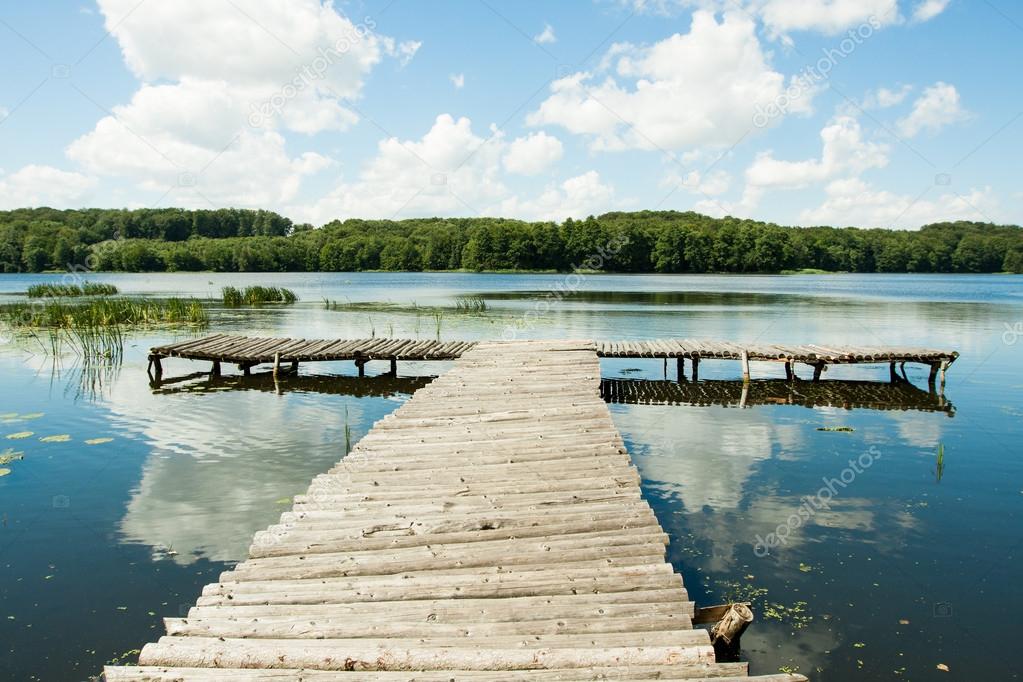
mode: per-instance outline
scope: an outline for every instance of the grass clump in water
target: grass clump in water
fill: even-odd
[[[279,287],[250,286],[242,290],[231,286],[222,287],[222,299],[225,306],[235,307],[245,305],[260,305],[266,303],[279,303],[292,304],[298,300],[296,295],[290,289]]]
[[[104,298],[71,303],[60,300],[47,300],[43,302],[10,304],[0,307],[0,320],[13,330],[25,332],[39,341],[45,352],[56,356],[61,354],[66,344],[78,355],[87,358],[102,358],[121,359],[123,352],[125,327],[148,327],[172,324],[208,325],[208,315],[205,304],[196,299],[170,299]],[[47,333],[45,342],[36,332]]]
[[[482,313],[487,311],[487,304],[482,296],[474,295],[476,296],[458,296],[455,300],[457,311],[467,313]]]
[[[28,297],[35,298],[75,297],[88,296],[110,296],[118,293],[117,287],[111,284],[85,282],[81,285],[71,284],[51,284],[53,283],[31,285],[27,290]]]

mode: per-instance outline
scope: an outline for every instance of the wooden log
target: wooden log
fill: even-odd
[[[703,664],[614,667],[505,671],[494,672],[461,670],[437,671],[417,671],[413,679],[417,682],[450,682],[455,679],[473,682],[573,682],[603,680],[713,680],[717,682],[782,682],[808,682],[805,676],[788,673],[763,675],[752,678],[747,677],[748,667],[745,662]],[[410,676],[404,672],[357,672],[278,668],[274,669],[244,669],[149,666],[131,666],[121,667],[107,666],[104,670],[104,679],[108,682],[292,682],[298,680],[313,682],[410,682]]]
[[[710,631],[711,640],[718,660],[726,661],[738,659],[740,648],[740,637],[753,620],[753,612],[745,603],[732,603],[719,622],[712,627]]]
[[[163,637],[156,643],[146,644],[138,659],[141,665],[178,665],[204,667],[267,668],[306,668],[322,670],[487,670],[491,671],[616,666],[699,663],[714,662],[714,650],[710,644],[605,647],[549,648],[538,645],[528,647],[502,648],[430,646],[401,640],[386,644],[360,643],[356,640],[305,640],[298,642],[289,640],[186,637]]]

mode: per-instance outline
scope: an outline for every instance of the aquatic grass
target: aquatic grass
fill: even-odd
[[[48,298],[94,296],[109,296],[118,294],[118,288],[111,284],[85,282],[81,285],[71,284],[56,284],[50,283],[30,285],[26,291],[28,298]]]
[[[467,295],[455,297],[456,311],[466,313],[482,313],[487,311],[487,305],[485,300],[482,296],[476,295]]]
[[[222,298],[224,305],[234,307],[245,305],[259,305],[267,303],[279,303],[290,304],[295,303],[298,299],[295,293],[288,288],[278,287],[248,286],[243,290],[230,286],[222,287]]]
[[[206,306],[197,299],[100,298],[87,301],[71,302],[50,298],[42,302],[9,304],[0,307],[0,320],[13,330],[23,332],[35,340],[46,354],[56,357],[62,355],[65,348],[84,358],[105,358],[119,360],[123,355],[125,328],[133,328],[183,324],[205,327],[209,320]]]

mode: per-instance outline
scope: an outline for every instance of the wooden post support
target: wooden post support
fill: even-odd
[[[940,386],[943,391],[946,381],[946,375],[949,364],[949,360],[943,360],[940,365],[939,375]]]
[[[819,362],[814,365],[813,381],[816,382],[820,381],[822,373],[826,370],[826,364],[822,362]]]
[[[677,368],[677,375],[676,377],[678,382],[681,382],[685,380],[685,376],[684,357],[678,357],[676,362]]]
[[[698,369],[700,361],[700,357],[695,356],[691,358],[692,368],[692,381],[698,381]]]
[[[793,363],[790,361],[786,361],[784,364],[786,376],[787,381],[792,381],[795,377],[793,369]]]
[[[739,406],[741,410],[742,409],[746,408],[748,399],[749,387],[749,381],[744,381],[743,383]]]
[[[272,374],[275,379],[278,376],[280,371],[280,354],[275,352],[274,358],[273,369]]]
[[[161,361],[161,356],[157,355],[150,355],[149,357],[151,365],[154,371],[156,379],[159,379],[162,375],[163,371]]]
[[[392,377],[397,377],[397,357],[390,357],[390,373]]]
[[[934,388],[936,380],[939,370],[939,365],[936,363],[929,363],[928,387]]]
[[[715,650],[716,657],[719,662],[738,660],[740,648],[740,637],[753,620],[753,613],[749,607],[740,603],[735,603],[730,605],[721,620],[712,627],[710,631],[711,640]]]
[[[299,364],[298,360],[292,360],[290,372],[297,375]]]
[[[364,358],[356,358],[354,362],[358,370],[358,375],[360,378],[365,377],[365,366],[368,360]]]
[[[897,372],[896,362],[891,362],[889,367],[890,371],[890,379],[891,383],[896,383],[899,379]]]
[[[214,360],[212,364],[211,372],[211,376],[216,377],[221,376],[221,364],[219,360]]]
[[[663,360],[663,379],[667,381],[667,375],[668,359],[666,355]]]
[[[741,358],[743,377],[743,381],[747,383],[750,381],[750,374],[749,355],[747,350],[742,350],[741,354]]]

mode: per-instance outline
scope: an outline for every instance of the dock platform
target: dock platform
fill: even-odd
[[[690,680],[794,682],[807,680],[799,674],[771,674],[749,679],[746,662],[717,662],[709,631],[692,626],[699,613],[664,554],[668,539],[640,491],[640,480],[601,396],[598,346],[590,341],[479,342],[459,352],[453,367],[379,422],[332,470],[318,477],[276,525],[256,534],[248,558],[207,587],[185,618],[166,618],[167,635],[143,647],[138,667],[106,667],[107,682],[210,682],[246,680],[376,681],[393,680]]]
[[[367,363],[374,360],[388,360],[395,375],[398,361],[454,360],[477,347],[478,342],[380,338],[360,339],[305,339],[246,337],[220,334],[152,348],[149,356],[150,368],[159,378],[163,371],[162,361],[167,358],[180,358],[213,362],[213,375],[221,374],[221,363],[234,364],[247,374],[253,366],[273,362],[275,369],[297,369],[299,363],[329,361],[354,361],[361,376]],[[700,362],[704,360],[736,360],[741,363],[743,380],[751,378],[750,362],[783,362],[788,379],[796,378],[795,365],[801,364],[813,367],[813,380],[819,380],[828,366],[846,364],[889,364],[891,379],[897,379],[897,368],[908,363],[921,363],[930,367],[929,383],[934,384],[938,378],[944,385],[947,368],[958,358],[958,352],[922,348],[902,347],[751,344],[689,339],[666,339],[642,341],[601,341],[592,345],[596,356],[606,358],[653,358],[676,361],[678,378],[685,376],[685,361],[689,360],[692,379],[698,380]]]

